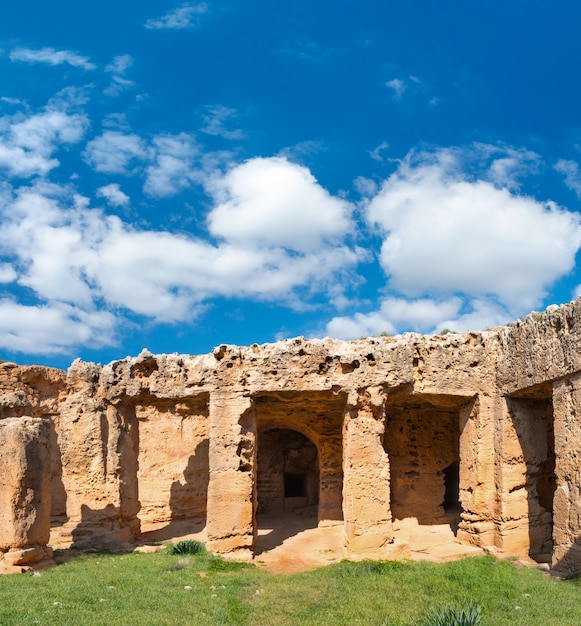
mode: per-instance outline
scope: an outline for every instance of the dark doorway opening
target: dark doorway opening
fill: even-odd
[[[307,473],[284,473],[284,498],[307,498]]]
[[[458,458],[443,470],[445,491],[443,505],[442,505],[446,514],[457,512],[460,507],[459,492],[459,470],[460,466]]]

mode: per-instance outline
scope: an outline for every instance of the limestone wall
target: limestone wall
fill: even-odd
[[[581,439],[578,381],[581,371],[581,300],[518,320],[511,326],[478,333],[370,338],[354,341],[292,339],[260,346],[218,346],[212,353],[198,356],[142,354],[103,366],[75,361],[67,373],[47,368],[0,365],[0,419],[47,418],[52,518],[78,547],[118,547],[139,538],[141,523],[194,519],[206,524],[211,549],[250,559],[255,541],[257,512],[286,512],[286,497],[304,498],[320,524],[343,522],[348,554],[384,555],[393,538],[392,518],[413,517],[424,525],[455,517],[460,541],[550,560],[558,567],[581,570],[580,539],[581,481],[577,464]],[[285,480],[289,491],[305,495],[285,496]]]

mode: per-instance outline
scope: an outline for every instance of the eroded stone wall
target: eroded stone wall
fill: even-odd
[[[47,418],[52,516],[78,546],[113,547],[138,539],[141,522],[171,523],[174,519],[205,519],[211,549],[251,558],[256,534],[256,514],[260,506],[284,512],[284,474],[306,475],[307,506],[315,506],[319,524],[343,522],[347,553],[380,555],[393,539],[392,517],[414,516],[421,523],[435,523],[456,507],[460,515],[458,539],[477,545],[494,547],[509,554],[552,555],[553,566],[581,571],[581,526],[581,481],[577,462],[581,454],[580,384],[581,362],[581,300],[526,317],[509,327],[478,332],[427,337],[414,334],[351,341],[294,339],[260,346],[219,346],[211,354],[196,356],[142,354],[103,366],[75,361],[67,373],[47,368],[0,364],[0,419]],[[280,432],[298,433],[312,444],[286,449],[280,439]],[[295,469],[291,471],[285,450],[297,452]],[[278,430],[276,446],[263,443]]]
[[[207,493],[209,480],[209,430],[208,397],[202,396],[194,400],[178,402],[158,402],[154,399],[149,403],[138,403],[135,408],[139,437],[139,466],[137,478],[139,487],[139,499],[141,506],[139,517],[142,522],[166,522],[179,519],[193,519],[205,522]]]

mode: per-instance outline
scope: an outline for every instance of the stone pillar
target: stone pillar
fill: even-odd
[[[52,550],[47,547],[50,533],[51,485],[51,462],[49,444],[51,427],[51,420],[27,417],[0,419],[0,517],[0,573],[22,572],[33,567],[52,563]]]
[[[256,533],[255,515],[256,511],[256,419],[252,399],[240,393],[211,393],[209,407],[209,477],[207,511],[207,529],[209,550],[230,555],[238,559],[252,559]]]
[[[558,570],[581,573],[581,402],[581,373],[555,382],[553,388],[555,451],[556,461],[555,465],[556,483],[553,513],[553,531],[554,547],[552,567]]]
[[[381,558],[382,552],[393,540],[392,520],[390,506],[390,486],[389,461],[383,445],[383,437],[385,430],[385,400],[383,388],[368,388],[365,393],[353,393],[349,395],[344,418],[343,470],[344,474],[343,503],[347,553],[364,554]]]
[[[495,509],[495,521],[497,529],[494,545],[504,553],[516,556],[528,556],[530,547],[529,518],[529,499],[527,475],[527,460],[522,438],[524,430],[527,426],[528,416],[520,405],[518,399],[500,398],[497,425],[497,456],[496,479],[497,501]],[[533,428],[533,424],[528,424],[528,428]]]
[[[476,400],[460,410],[460,438],[459,445],[460,467],[460,500],[462,511],[457,537],[462,542],[481,547],[495,545],[496,530],[494,516],[497,505],[495,485],[495,431],[499,408],[499,399],[486,395],[481,395]]]

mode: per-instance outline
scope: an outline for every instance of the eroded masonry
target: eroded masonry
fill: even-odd
[[[4,572],[51,560],[50,523],[79,548],[118,548],[139,540],[141,523],[197,519],[206,526],[209,549],[238,558],[252,558],[260,514],[315,514],[319,525],[342,522],[346,554],[389,558],[394,519],[415,517],[420,524],[455,523],[458,540],[511,555],[527,555],[563,570],[581,571],[581,300],[532,315],[509,326],[476,333],[423,336],[415,334],[350,341],[293,339],[260,346],[222,346],[203,356],[142,354],[102,366],[76,360],[67,372],[41,367],[0,366],[0,564]]]

